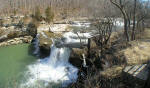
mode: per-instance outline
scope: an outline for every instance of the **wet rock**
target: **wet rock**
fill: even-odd
[[[84,54],[84,50],[82,49],[73,48],[69,59],[69,62],[73,65],[77,67],[81,67],[83,62],[82,57],[83,52]]]
[[[42,58],[46,57],[50,55],[50,47],[52,43],[52,40],[48,38],[46,38],[41,34],[40,33],[38,40],[39,38],[39,42],[40,54],[41,59]]]
[[[48,57],[50,54],[50,46],[48,44],[44,44],[39,46],[40,48],[40,57],[43,58]]]
[[[41,59],[42,58],[46,57],[50,55],[50,48],[53,43],[52,40],[52,38],[58,38],[62,36],[61,34],[57,34],[50,32],[45,32],[47,31],[43,32],[40,32],[39,35],[38,40],[39,38],[39,42],[40,54]]]

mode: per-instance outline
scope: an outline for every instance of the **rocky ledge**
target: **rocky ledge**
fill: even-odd
[[[62,37],[62,34],[58,33],[56,33],[45,31],[41,31],[43,32],[37,33],[39,34],[38,38],[39,42],[40,56],[42,58],[44,58],[50,55],[50,46],[51,46],[53,42],[52,43],[52,38],[55,38],[53,39]]]
[[[0,43],[0,46],[4,46],[13,45],[24,43],[30,43],[31,42],[33,38],[30,36],[26,36],[22,37],[11,39],[7,41],[4,41]]]

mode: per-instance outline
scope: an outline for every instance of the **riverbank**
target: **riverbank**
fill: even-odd
[[[25,37],[21,37],[15,38],[1,42],[0,43],[0,47],[4,46],[15,45],[25,43],[31,43],[31,42],[33,38],[30,36],[23,36]]]
[[[149,69],[147,69],[150,59],[149,51],[150,47],[150,29],[148,28],[146,28],[143,32],[138,34],[137,39],[133,41],[127,42],[119,40],[115,45],[115,42],[109,50],[108,50],[106,55],[108,63],[109,63],[110,67],[101,72],[100,73],[101,81],[103,81],[102,84],[105,83],[105,85],[101,85],[105,88],[110,88],[111,85],[111,88],[143,88],[143,87],[145,84],[146,80],[145,80],[148,75],[147,76],[147,72],[149,72]],[[141,79],[144,78],[145,76],[145,79]],[[99,75],[94,75],[97,76]],[[122,38],[121,36],[120,38]],[[130,67],[132,68],[129,68]]]
[[[1,23],[0,28],[0,46],[4,46],[15,45],[25,43],[31,43],[32,39],[35,37],[37,29],[33,23],[32,22],[32,18],[28,16],[11,16],[9,17],[2,17],[0,20]]]

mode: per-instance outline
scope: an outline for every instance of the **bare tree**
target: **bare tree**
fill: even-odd
[[[103,20],[99,21],[99,20],[93,25],[95,26],[98,33],[97,34],[94,39],[96,43],[100,48],[101,52],[101,54],[100,52],[101,56],[105,53],[103,52],[107,45],[109,40],[112,33],[113,22],[112,21],[110,18],[107,18],[107,20]]]
[[[129,18],[126,8],[125,10],[126,2],[125,4],[124,0],[118,0],[120,1],[114,0],[110,0],[110,2],[118,8],[119,8],[119,9],[121,12],[123,16],[124,20],[124,33],[126,37],[127,41],[130,41],[130,39],[128,31],[129,21],[128,22]]]
[[[149,0],[145,3],[137,3],[137,13],[136,14],[137,22],[136,26],[137,24],[137,29],[138,27],[140,32],[144,30],[144,20],[149,14],[149,9],[150,1]],[[141,25],[142,28],[140,28]]]
[[[137,4],[137,0],[134,0],[134,4],[133,17],[133,22],[132,35],[131,39],[134,40],[135,40],[135,33],[136,21],[136,10]]]
[[[88,16],[93,15],[91,14],[95,12],[94,10],[96,10],[96,12],[99,12],[101,11],[97,9],[100,9],[101,5],[104,5],[105,7],[106,3],[105,2],[105,6],[103,3],[104,1],[106,2],[106,0],[0,0],[1,4],[0,2],[0,12],[5,11],[7,14],[11,14],[12,13],[12,9],[17,9],[18,13],[20,13],[25,14],[30,13],[34,14],[35,12],[35,10],[37,6],[42,10],[43,10],[42,14],[44,12],[45,8],[49,7],[53,10],[55,14],[60,14],[58,13],[64,12],[65,9],[67,11],[67,15],[79,17],[80,16]]]

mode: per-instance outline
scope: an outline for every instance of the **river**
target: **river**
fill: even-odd
[[[36,57],[31,54],[30,44],[26,44],[12,45],[4,47],[0,47],[0,88],[45,88],[48,86],[51,88],[58,88],[66,86],[66,85],[76,81],[78,76],[77,74],[79,70],[68,62],[71,50],[72,47],[69,47],[69,45],[80,45],[80,42],[84,44],[88,44],[87,43],[86,39],[92,35],[89,33],[81,33],[76,34],[76,33],[69,32],[64,34],[62,39],[59,43],[58,45],[63,46],[58,48],[55,46],[57,41],[54,41],[54,45],[53,43],[51,47],[51,52],[50,56],[42,59],[40,59]],[[38,45],[38,41],[35,41],[35,48],[34,54],[38,53],[39,49]],[[78,37],[82,38],[86,41],[81,41]],[[82,25],[77,24],[77,26],[82,27]],[[80,29],[82,28],[78,28],[76,29]],[[74,25],[75,26],[76,28],[76,25]]]
[[[21,82],[20,80],[24,81],[24,73],[26,72],[27,68],[28,65],[32,64],[36,61],[36,57],[32,56],[29,52],[30,44],[21,44],[17,45],[13,45],[2,47],[0,47],[0,88],[10,88],[8,87],[12,88],[16,86]]]

